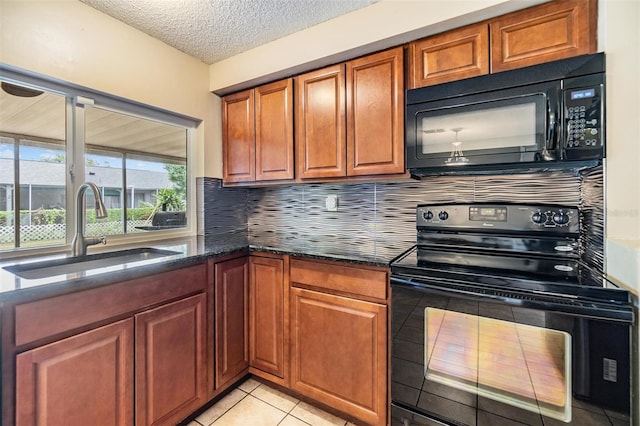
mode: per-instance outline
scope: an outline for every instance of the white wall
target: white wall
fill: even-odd
[[[606,187],[606,225],[607,239],[605,263],[608,275],[616,282],[634,291],[637,305],[640,292],[640,24],[640,0],[599,0],[599,50],[606,52],[607,58],[607,132]],[[640,339],[640,328],[636,322],[635,329],[633,382],[634,386],[634,419],[640,418],[640,383],[638,346]]]
[[[219,98],[208,92],[209,66],[76,0],[0,0],[0,61],[10,65],[189,116],[203,121],[197,132],[196,176],[202,176],[206,173],[212,176],[221,176],[221,170],[215,167],[220,161],[205,162],[205,146],[221,146]],[[215,165],[205,170],[206,165]]]
[[[606,214],[607,250],[606,265],[608,274],[616,281],[632,289],[636,294],[640,293],[640,28],[640,0],[600,0],[599,49],[607,53],[607,148],[606,171]]]

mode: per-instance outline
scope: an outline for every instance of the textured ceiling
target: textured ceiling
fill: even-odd
[[[81,0],[82,2],[180,50],[206,63],[211,64],[237,54],[379,1],[380,0]]]

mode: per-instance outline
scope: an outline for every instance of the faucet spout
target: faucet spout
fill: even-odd
[[[75,203],[75,234],[72,243],[72,256],[82,256],[86,255],[88,246],[101,243],[106,244],[107,242],[105,236],[94,238],[87,238],[84,233],[85,223],[85,194],[88,188],[92,191],[95,201],[96,218],[103,218],[107,217],[107,211],[98,189],[97,185],[91,182],[85,182],[77,190]]]

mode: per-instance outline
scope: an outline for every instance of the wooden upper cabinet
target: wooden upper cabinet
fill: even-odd
[[[597,0],[557,0],[507,14],[493,19],[442,33],[413,42],[409,44],[409,60],[408,85],[410,89],[453,81],[542,63],[595,52],[597,48]]]
[[[487,23],[481,23],[453,30],[410,43],[409,48],[409,88],[414,88],[438,84],[451,81],[483,75],[489,73],[489,29]]]
[[[255,147],[254,91],[251,89],[231,95],[222,98],[222,127],[223,149],[223,181],[228,182],[241,182],[254,181],[256,176],[255,163],[256,154]]]
[[[404,94],[403,49],[400,47],[357,59],[346,63],[347,135],[347,176],[403,173],[405,171],[404,162]]]
[[[597,48],[597,0],[556,0],[499,17],[490,22],[491,40],[491,72],[498,72],[595,52]]]
[[[290,179],[294,178],[293,129],[293,79],[286,79],[224,97],[222,101],[223,141],[223,180],[227,183]]]
[[[255,89],[255,106],[256,128],[255,145],[256,181],[294,179],[293,105],[293,79],[284,80],[261,86]]]
[[[346,176],[346,129],[345,100],[345,78],[344,63],[297,76],[295,80],[296,114],[296,154],[298,178],[309,178],[341,177]]]
[[[298,177],[302,179],[404,173],[404,93],[403,48],[396,48],[302,75],[296,78],[296,156]]]

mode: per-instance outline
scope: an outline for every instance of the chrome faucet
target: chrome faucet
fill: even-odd
[[[82,256],[86,255],[88,246],[102,243],[106,245],[107,241],[104,236],[100,237],[93,237],[89,238],[84,236],[85,220],[85,193],[88,188],[93,192],[95,202],[96,218],[107,218],[107,211],[98,189],[97,185],[91,182],[84,182],[78,189],[76,194],[75,217],[76,222],[75,235],[72,242],[72,256]]]

